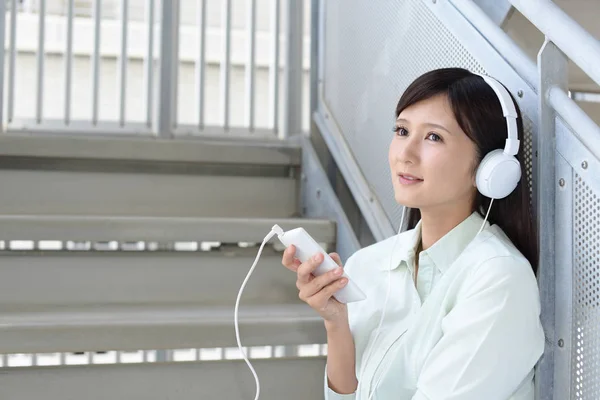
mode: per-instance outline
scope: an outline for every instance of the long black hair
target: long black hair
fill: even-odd
[[[499,101],[493,89],[479,76],[461,68],[442,68],[425,73],[412,82],[400,98],[395,111],[396,119],[404,109],[414,104],[444,93],[448,99],[455,118],[461,128],[476,146],[478,159],[474,165],[473,174],[485,155],[492,150],[504,148],[507,132],[507,124]],[[527,258],[535,273],[539,256],[536,225],[534,224],[530,202],[530,192],[525,174],[523,135],[523,124],[520,110],[513,98],[518,115],[517,121],[518,133],[521,144],[517,158],[520,162],[523,175],[515,190],[507,198],[495,200],[488,218],[489,222],[499,226],[523,255]],[[478,192],[471,209],[484,216],[490,204],[490,199]],[[413,229],[421,218],[419,209],[411,209],[407,228]]]

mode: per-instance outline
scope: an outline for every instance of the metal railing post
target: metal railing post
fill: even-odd
[[[8,83],[7,110],[7,125],[11,123],[14,117],[15,93],[16,59],[16,53],[17,55],[16,46],[17,10],[17,5],[16,1],[11,1],[11,8],[10,30],[9,59]],[[0,113],[3,111],[2,106],[2,99],[0,99]],[[0,115],[0,125],[3,120]],[[1,28],[3,34],[5,28]],[[0,6],[4,6],[5,2]],[[0,86],[0,94],[2,92]],[[0,133],[2,128],[1,126],[0,126]],[[1,21],[5,23],[5,20]],[[1,52],[4,49],[0,49]]]
[[[231,50],[231,27],[232,17],[231,13],[232,9],[232,0],[222,0],[221,17],[222,47],[222,57],[220,67],[220,80],[219,84],[221,107],[221,119],[224,131],[227,132],[230,127],[230,104]]]
[[[0,43],[2,43],[2,46],[0,46],[0,65],[2,73],[0,73],[0,133],[4,133],[4,116],[3,114],[4,106],[3,102],[4,98],[4,67],[5,45],[4,47],[5,39],[5,29],[6,1],[0,1],[0,16],[3,18],[0,18]]]
[[[36,105],[36,123],[40,124],[43,117],[44,93],[44,77],[45,73],[44,69],[45,61],[45,32],[46,10],[46,0],[41,0],[39,4],[38,29],[37,67],[36,86],[37,90]],[[4,12],[1,17],[4,17]],[[3,63],[1,67],[4,67]]]
[[[302,128],[302,95],[303,61],[303,10],[304,2],[295,0],[288,0],[286,12],[286,28],[285,69],[284,92],[283,97],[285,104],[284,104],[282,128],[278,136],[282,139],[288,138],[291,134],[300,133]]]
[[[269,72],[269,91],[270,103],[269,107],[271,112],[269,119],[272,125],[272,128],[277,135],[280,131],[279,118],[279,85],[280,53],[280,16],[281,0],[271,0],[271,19],[272,23],[271,40],[271,47],[272,57],[270,61]]]
[[[547,94],[552,87],[557,86],[567,91],[567,58],[551,41],[546,40],[538,56],[539,88],[538,104],[539,114],[539,125],[538,135],[534,136],[533,146],[535,150],[533,163],[534,191],[533,199],[538,228],[540,256],[538,270],[538,278],[540,290],[542,313],[542,322],[546,336],[546,348],[543,356],[537,366],[536,390],[539,400],[553,400],[555,360],[558,338],[555,304],[556,267],[555,260],[555,237],[556,227],[555,223],[556,177],[555,169],[556,155],[556,113],[547,100]],[[559,396],[558,398],[571,398]]]
[[[179,24],[178,26],[179,0],[163,0],[160,9],[161,14],[159,60],[159,73],[156,100],[156,135],[167,138],[171,137],[176,123],[177,77]]]

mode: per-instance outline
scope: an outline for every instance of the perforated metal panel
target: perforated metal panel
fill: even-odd
[[[532,161],[533,149],[533,131],[534,125],[529,116],[523,114],[523,121],[524,137],[522,141],[523,150],[523,154],[525,162],[526,168],[523,179],[526,179],[529,188],[530,194],[530,199],[532,199],[533,193],[533,165]]]
[[[574,191],[574,230],[573,299],[573,314],[572,329],[571,398],[579,400],[595,400],[600,399],[600,193],[592,189],[581,176],[575,174]]]
[[[323,86],[323,101],[346,140],[361,170],[395,227],[400,219],[401,207],[395,202],[387,157],[389,144],[393,136],[394,110],[399,97],[415,78],[429,70],[445,67],[462,67],[478,73],[487,73],[486,69],[478,59],[463,46],[464,41],[458,39],[423,1],[400,0],[370,1],[327,0],[325,4]],[[531,116],[524,115],[525,138],[523,142],[528,166],[524,177],[531,187],[531,157],[533,125]]]

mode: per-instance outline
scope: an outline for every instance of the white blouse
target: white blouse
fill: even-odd
[[[540,301],[536,278],[529,263],[497,225],[486,224],[482,232],[477,234],[484,220],[478,213],[474,213],[428,249],[419,254],[419,267],[416,288],[414,282],[415,250],[420,239],[420,221],[415,229],[401,233],[392,256],[396,236],[357,251],[346,263],[345,269],[367,295],[366,301],[348,304],[349,320],[356,350],[356,377],[360,377],[364,367],[363,378],[357,393],[341,395],[329,388],[325,373],[325,400],[355,399],[367,400],[376,386],[373,400],[508,400],[534,400],[534,368],[543,351],[545,338],[540,319]],[[373,343],[386,295],[391,260],[391,288],[384,319],[377,341]],[[366,350],[371,348],[369,359],[364,361]]]

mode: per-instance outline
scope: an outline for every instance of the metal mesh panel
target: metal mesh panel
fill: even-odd
[[[530,200],[532,200],[533,192],[533,164],[532,160],[533,150],[533,129],[534,125],[530,118],[523,114],[523,121],[524,137],[522,141],[524,159],[526,167],[523,178],[527,182],[530,194]]]
[[[485,69],[423,2],[391,0],[374,2],[330,0],[326,2],[324,64],[324,101],[349,145],[361,170],[393,223],[399,223],[401,208],[395,202],[387,157],[389,143],[393,136],[394,110],[399,97],[412,81],[424,72],[441,67],[463,67],[477,73],[486,73]],[[524,177],[531,187],[531,177],[532,121],[524,115],[525,138],[523,142],[527,166]]]
[[[573,285],[572,366],[571,370],[572,382],[572,398],[579,400],[595,400],[600,398],[600,194],[593,191],[580,176],[576,175],[574,189],[574,260]]]

